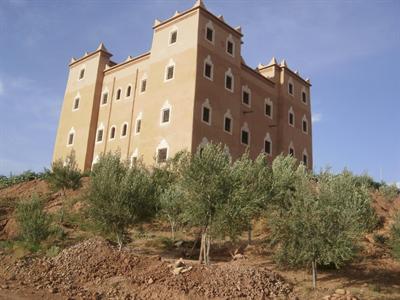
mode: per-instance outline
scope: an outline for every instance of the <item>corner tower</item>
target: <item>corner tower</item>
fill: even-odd
[[[78,166],[82,170],[91,168],[97,121],[100,102],[100,97],[103,78],[103,72],[107,64],[110,64],[111,55],[101,42],[97,49],[90,53],[86,52],[84,56],[78,59],[72,58],[69,67],[69,74],[61,112],[53,154],[53,161],[60,159],[65,159],[74,150]]]

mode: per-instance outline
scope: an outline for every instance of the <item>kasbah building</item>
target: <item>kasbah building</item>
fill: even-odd
[[[122,159],[131,160],[142,159],[145,164],[161,163],[182,149],[194,152],[209,142],[223,143],[233,159],[239,158],[247,149],[253,159],[263,152],[267,154],[270,161],[279,154],[291,154],[312,169],[312,138],[310,96],[310,81],[299,76],[298,72],[290,70],[284,60],[279,64],[274,57],[267,65],[260,64],[255,70],[248,66],[241,55],[242,35],[240,27],[234,28],[227,24],[222,16],[216,16],[209,12],[202,1],[197,1],[193,7],[181,13],[177,12],[170,18],[164,21],[155,20],[152,44],[150,51],[135,57],[129,57],[119,64],[111,60],[112,55],[102,44],[94,51],[78,59],[72,59],[69,65],[69,75],[56,138],[53,160],[64,159],[74,150],[79,168],[89,170],[102,153],[119,151]]]

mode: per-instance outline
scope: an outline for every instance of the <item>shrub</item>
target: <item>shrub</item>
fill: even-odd
[[[126,229],[130,226],[138,224],[150,218],[155,215],[154,189],[149,172],[139,161],[130,168],[127,163],[121,162],[120,155],[109,153],[100,157],[99,162],[94,165],[91,175],[91,181],[88,199],[88,213],[103,233],[112,235],[117,241],[121,250]]]
[[[390,237],[390,244],[392,251],[393,256],[397,259],[400,260],[400,212],[396,215],[395,220],[395,221],[391,228]]]
[[[51,170],[47,170],[46,180],[48,183],[51,189],[55,191],[62,190],[64,197],[67,189],[71,189],[75,190],[81,187],[81,181],[82,175],[80,171],[77,166],[74,152],[70,152],[72,153],[66,158],[65,162],[60,159],[54,162],[52,166]]]
[[[28,170],[18,175],[10,175],[9,177],[1,175],[0,176],[0,189],[4,188],[20,183],[43,178],[45,177],[45,173],[37,173],[30,170]]]
[[[399,194],[399,190],[395,184],[389,184],[391,185],[385,184],[383,184],[379,189],[379,191],[381,194],[387,201],[392,202]]]
[[[50,233],[50,217],[44,212],[43,207],[43,201],[36,196],[34,196],[29,200],[20,202],[17,205],[15,213],[16,213],[16,220],[18,224],[20,231],[20,235],[23,240],[34,247],[38,246],[41,241],[47,238]]]

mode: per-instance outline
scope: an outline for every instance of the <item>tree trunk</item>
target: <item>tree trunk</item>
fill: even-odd
[[[252,241],[252,228],[251,224],[249,224],[248,231],[248,245],[250,245]]]
[[[200,250],[199,257],[199,261],[200,265],[202,263],[204,258],[203,255],[203,250],[205,245],[203,244],[205,244],[204,241],[205,239],[204,232],[202,232],[201,235]]]
[[[210,263],[209,255],[211,242],[211,238],[208,234],[207,236],[207,244],[206,259],[206,264],[209,265]]]
[[[317,267],[316,262],[314,259],[312,262],[312,275],[313,289],[316,289],[317,275]]]
[[[171,226],[171,237],[172,241],[175,241],[175,223],[172,221],[170,222]]]
[[[118,233],[116,237],[117,237],[118,249],[119,247],[118,251],[121,251],[122,247],[123,244],[121,235]]]

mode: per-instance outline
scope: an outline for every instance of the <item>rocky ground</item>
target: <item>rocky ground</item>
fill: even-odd
[[[227,299],[239,298],[248,299],[296,299],[291,285],[287,283],[280,275],[265,268],[255,268],[241,265],[240,261],[212,265],[207,267],[192,261],[178,261],[178,263],[165,260],[158,256],[137,256],[128,247],[119,252],[116,247],[103,239],[97,238],[92,238],[62,251],[58,256],[51,258],[29,257],[19,260],[5,268],[0,274],[0,280],[3,289],[17,289],[26,288],[34,290],[44,290],[51,294],[57,294],[66,298],[89,299],[202,299],[206,298]]]

